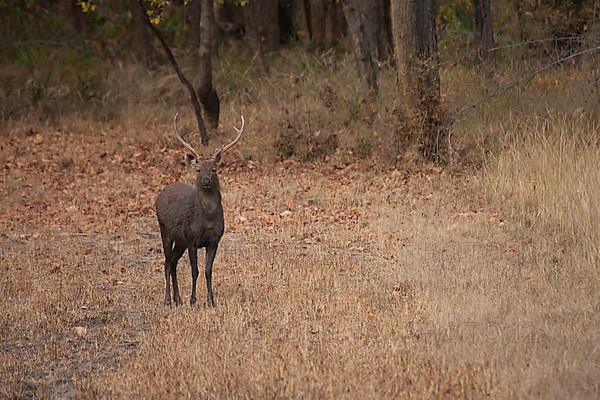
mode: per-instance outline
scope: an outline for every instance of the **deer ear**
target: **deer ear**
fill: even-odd
[[[195,156],[191,154],[187,153],[186,152],[185,158],[185,162],[188,167],[193,168],[197,165],[197,160]]]

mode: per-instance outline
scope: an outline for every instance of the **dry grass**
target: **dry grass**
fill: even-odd
[[[408,186],[399,174],[372,180],[366,193],[361,189],[366,172],[330,171],[296,166],[279,172],[242,172],[235,182],[226,181],[226,202],[230,227],[219,256],[216,280],[217,310],[197,309],[164,310],[161,305],[161,255],[152,217],[142,217],[121,226],[118,238],[108,234],[85,236],[48,231],[13,236],[5,242],[4,264],[9,280],[3,283],[5,312],[2,335],[6,350],[2,373],[4,394],[52,396],[73,392],[84,397],[136,397],[229,396],[251,397],[272,396],[389,396],[420,397],[438,393],[477,396],[493,391],[486,364],[475,361],[448,365],[428,352],[413,355],[411,348],[418,346],[427,349],[437,338],[424,336],[411,325],[424,319],[419,288],[400,280],[401,264],[378,250],[379,245],[368,222],[384,205],[382,201]],[[79,338],[73,329],[78,326],[87,327],[87,334]],[[431,176],[427,174],[410,185],[418,187]],[[279,217],[281,210],[292,210],[292,217]],[[287,184],[290,173],[297,177],[294,185]],[[134,360],[125,359],[132,349],[137,351]],[[27,282],[18,282],[17,276],[28,276]],[[183,266],[183,277],[189,277],[188,267]],[[246,193],[253,181],[254,193]],[[245,216],[252,224],[238,217]]]
[[[600,146],[597,123],[583,113],[570,113],[535,117],[510,122],[502,129],[509,147],[493,161],[488,171],[490,196],[505,199],[515,205],[514,214],[525,227],[534,226],[551,230],[558,241],[562,241],[581,250],[586,261],[595,266],[600,262],[600,175]]]
[[[455,125],[454,149],[459,159],[473,155],[487,163],[484,171],[467,172],[461,165],[445,169],[430,166],[394,167],[356,158],[384,149],[397,132],[392,131],[393,77],[384,75],[383,100],[372,108],[361,104],[352,91],[351,62],[330,54],[315,60],[289,58],[274,68],[272,77],[256,78],[245,62],[221,64],[225,121],[235,121],[243,111],[249,124],[247,142],[226,159],[222,174],[227,231],[216,259],[214,283],[217,308],[163,309],[162,251],[151,204],[159,189],[173,180],[191,180],[183,170],[181,151],[170,137],[172,109],[180,106],[172,75],[140,93],[147,103],[100,102],[97,108],[74,109],[43,119],[45,110],[60,110],[60,103],[44,103],[9,118],[0,141],[1,176],[0,296],[0,397],[13,398],[275,398],[596,398],[600,395],[598,261],[598,143],[594,118],[580,111],[564,115],[526,118],[526,114],[540,115],[535,101],[519,107],[511,121],[503,121],[493,107],[509,107],[512,100],[503,98]],[[277,139],[300,137],[293,160],[279,161]],[[123,66],[107,79],[111,82],[146,79],[136,68]],[[185,257],[179,272],[183,298],[190,297],[190,271]],[[330,153],[322,152],[320,136],[339,135],[341,145]],[[476,99],[483,83],[473,79],[463,92]],[[371,129],[374,142],[351,141]],[[293,69],[291,59],[309,66],[303,74]],[[449,95],[460,91],[460,79],[448,86]]]
[[[59,227],[51,228],[42,211],[19,213],[18,222],[2,220],[6,232],[2,247],[3,290],[1,388],[4,397],[162,398],[195,397],[311,397],[494,398],[571,396],[593,398],[597,394],[594,326],[598,325],[596,277],[560,269],[568,257],[503,220],[501,211],[492,209],[477,191],[477,180],[468,176],[454,177],[440,169],[406,172],[386,170],[375,173],[364,164],[337,171],[332,166],[289,163],[225,168],[223,174],[228,231],[217,259],[215,280],[218,309],[162,309],[162,254],[147,192],[155,191],[165,182],[148,179],[157,171],[147,167],[132,169],[125,163],[105,163],[99,176],[86,173],[99,164],[88,141],[71,147],[73,167],[62,174],[79,182],[65,193],[48,185],[38,194],[83,209],[86,192],[93,205],[85,216],[65,218]],[[39,151],[40,162],[20,155],[24,171],[47,162],[41,174],[9,175],[17,181],[10,196],[20,198],[30,207],[29,188],[56,178],[52,159],[58,159],[57,148],[50,146]],[[109,178],[125,175],[132,186],[123,192],[121,180],[112,193],[116,199],[105,211],[93,193]],[[130,163],[154,164],[166,157],[165,181],[179,175],[178,151]],[[111,150],[111,158],[128,160],[130,149],[121,145]],[[183,294],[189,296],[189,267],[181,261]],[[37,139],[31,136],[18,142],[26,148]],[[136,206],[129,203],[130,192],[139,192]],[[84,227],[96,227],[97,233],[76,233]],[[54,217],[71,213],[61,205]],[[86,327],[86,335],[78,337],[75,327]],[[105,221],[109,209],[115,214],[110,222]],[[159,144],[148,150],[159,154]]]

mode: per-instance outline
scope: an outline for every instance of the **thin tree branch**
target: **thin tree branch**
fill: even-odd
[[[589,36],[579,35],[572,36],[567,36],[563,37],[551,38],[538,39],[521,42],[510,44],[508,45],[498,46],[488,50],[493,51],[503,49],[508,49],[512,48],[519,47],[531,44],[542,43],[554,41],[562,41],[577,40],[584,41],[589,40]]]
[[[153,32],[160,42],[181,83],[185,86],[189,93],[191,103],[192,103],[196,116],[200,136],[202,145],[208,146],[208,137],[205,124],[202,115],[202,108],[196,92],[193,86],[182,71],[179,66],[169,46],[158,29],[151,23],[146,10],[143,4],[143,0],[138,0],[138,3],[144,15],[144,22]]]
[[[511,89],[520,85],[525,82],[528,82],[536,76],[546,71],[555,66],[580,56],[582,56],[600,51],[600,46],[592,48],[575,53],[574,53],[567,57],[561,58],[542,67],[514,81],[508,85],[495,91],[496,92],[478,101],[464,107],[460,109],[454,114],[453,119],[455,120],[467,110],[475,108],[485,101],[492,100],[502,95]]]

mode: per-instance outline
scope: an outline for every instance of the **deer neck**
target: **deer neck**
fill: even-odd
[[[197,193],[196,200],[198,207],[197,209],[204,213],[211,215],[221,209],[221,196],[218,184],[217,186],[208,190],[200,188],[197,188]]]

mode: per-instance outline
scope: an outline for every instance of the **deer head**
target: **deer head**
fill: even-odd
[[[196,172],[197,176],[197,186],[199,190],[209,191],[220,188],[217,174],[222,155],[225,152],[235,145],[240,139],[243,133],[244,125],[244,118],[242,114],[241,119],[241,128],[233,126],[237,134],[233,141],[217,150],[214,156],[208,159],[202,159],[192,146],[183,139],[179,131],[177,123],[178,113],[176,111],[174,118],[174,126],[176,137],[191,153],[186,153],[185,158],[185,162],[187,166]]]

